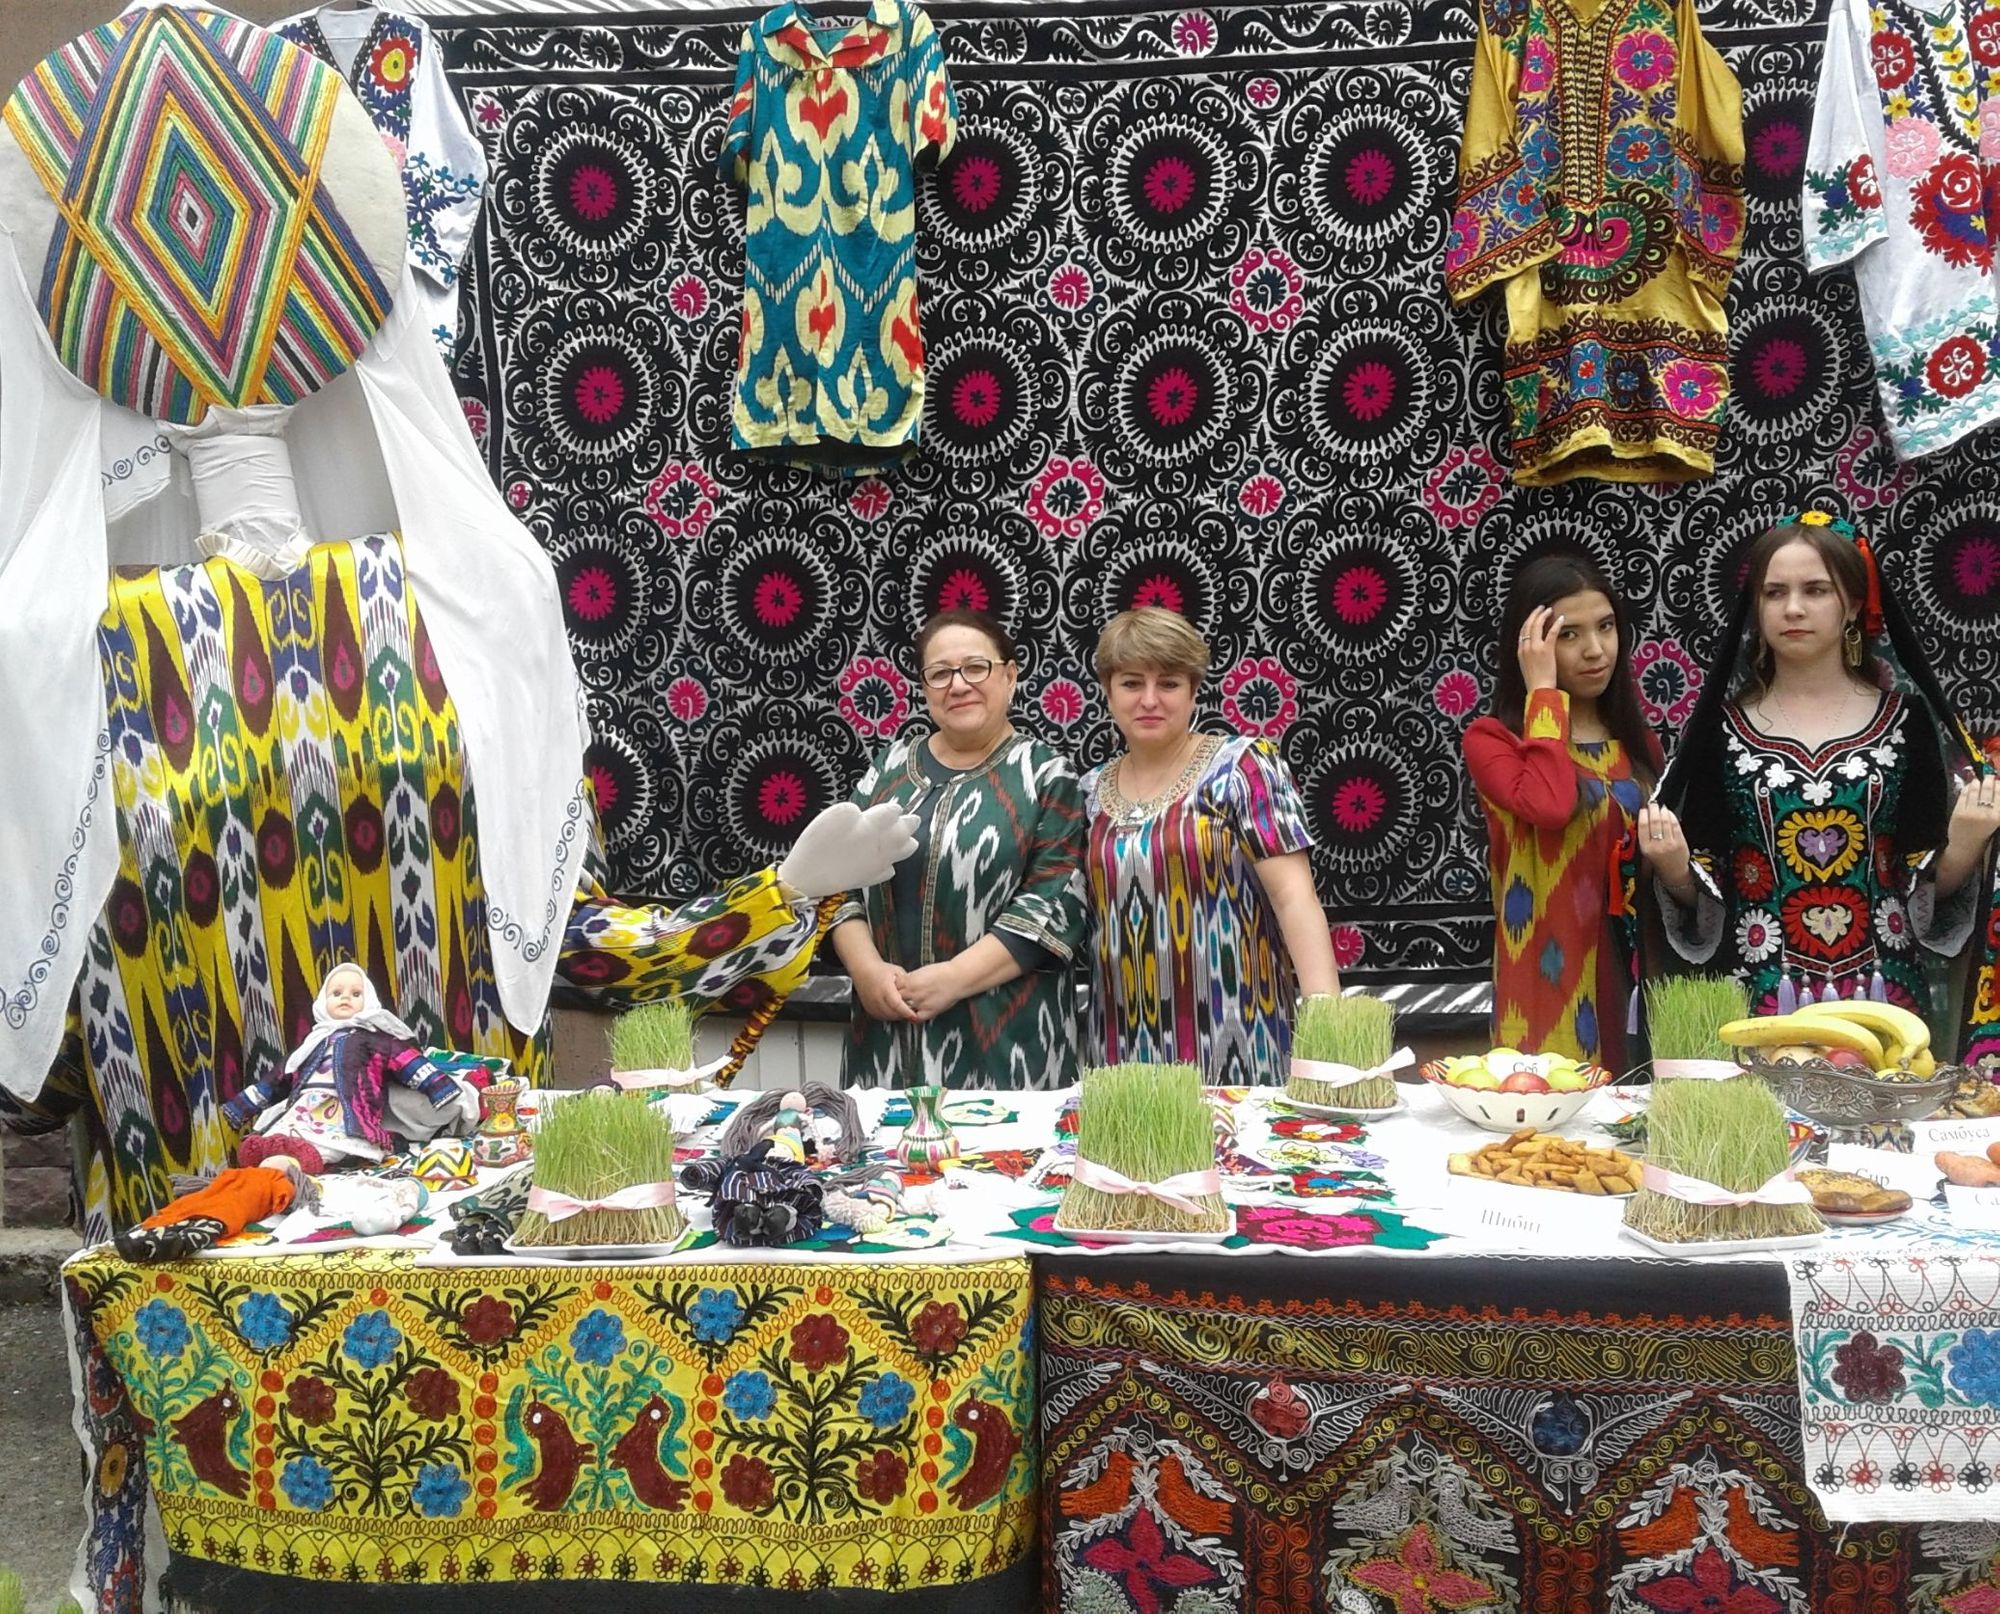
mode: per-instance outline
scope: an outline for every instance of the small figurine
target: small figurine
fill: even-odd
[[[426,1058],[412,1030],[382,1006],[366,973],[355,963],[342,962],[327,974],[314,1005],[314,1027],[278,1074],[243,1091],[223,1105],[223,1117],[234,1130],[257,1124],[237,1147],[239,1163],[252,1166],[272,1154],[290,1154],[313,1175],[349,1161],[374,1161],[441,1134],[468,1134],[477,1122],[477,1097]],[[409,1094],[391,1092],[391,1083]]]

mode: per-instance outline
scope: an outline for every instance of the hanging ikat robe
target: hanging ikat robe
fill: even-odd
[[[901,0],[875,0],[860,22],[820,24],[789,0],[745,30],[721,168],[748,188],[742,337],[733,414],[733,447],[842,474],[862,474],[894,463],[915,448],[922,419],[925,369],[917,294],[915,164],[944,158],[955,140],[957,109],[940,42],[927,15]]]
[[[1702,37],[1692,0],[1483,0],[1461,157],[1459,198],[1446,258],[1446,290],[1461,303],[1498,284],[1507,292],[1505,387],[1514,424],[1516,483],[1542,485],[1586,477],[1617,481],[1687,481],[1711,475],[1727,392],[1727,328],[1723,303],[1743,235],[1741,93],[1727,66]]]
[[[1803,192],[1803,234],[1808,265],[1818,270],[1853,260],[1888,435],[1905,458],[1937,452],[2000,416],[2000,330],[1988,212],[1995,185],[1992,142],[2000,139],[2000,103],[1990,88],[2000,72],[2000,9],[1946,3],[1938,12],[1906,4],[1835,0],[1829,24]]]

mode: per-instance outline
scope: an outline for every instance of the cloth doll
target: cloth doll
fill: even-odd
[[[205,1185],[177,1197],[134,1228],[115,1235],[114,1246],[123,1258],[140,1262],[178,1259],[193,1255],[256,1222],[290,1209],[311,1186],[299,1161],[293,1157],[273,1153],[265,1164],[227,1168]]]
[[[817,1236],[824,1218],[824,1184],[809,1168],[788,1157],[768,1137],[759,1139],[741,1154],[700,1159],[683,1167],[678,1180],[683,1188],[710,1194],[714,1229],[723,1242],[740,1247],[780,1247]]]
[[[277,1076],[243,1091],[223,1106],[224,1118],[237,1130],[259,1117],[255,1131],[238,1145],[238,1162],[249,1166],[272,1154],[292,1155],[312,1174],[349,1161],[378,1161],[408,1142],[421,1142],[445,1131],[469,1132],[477,1121],[476,1099],[424,1056],[411,1029],[382,1006],[366,973],[354,963],[341,963],[329,972],[314,1003],[314,1027]],[[398,1104],[392,1111],[388,1088],[393,1082],[429,1107]]]

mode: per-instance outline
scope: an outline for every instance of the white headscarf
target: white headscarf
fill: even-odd
[[[364,1029],[414,1043],[419,1041],[411,1028],[383,1006],[367,973],[353,961],[342,961],[329,970],[314,1001],[314,1025],[305,1038],[287,1059],[284,1069],[293,1073],[309,1063],[323,1043],[335,1032]],[[343,973],[352,974],[362,982],[364,1003],[355,1014],[343,1019],[333,1017],[330,1011],[328,993],[331,983]]]

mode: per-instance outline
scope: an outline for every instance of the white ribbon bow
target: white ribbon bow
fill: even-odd
[[[530,1188],[526,1203],[528,1208],[541,1212],[551,1224],[557,1224],[575,1215],[594,1210],[640,1210],[671,1205],[676,1201],[672,1181],[658,1181],[625,1188],[600,1199],[582,1200],[560,1192],[539,1187]]]
[[[1079,1156],[1072,1164],[1072,1181],[1112,1195],[1136,1194],[1149,1197],[1192,1216],[1203,1216],[1209,1209],[1188,1196],[1221,1193],[1220,1173],[1212,1166],[1204,1170],[1179,1174],[1158,1182],[1139,1181]]]
[[[1291,1063],[1291,1075],[1299,1079],[1320,1082],[1336,1088],[1344,1088],[1391,1074],[1416,1064],[1415,1056],[1408,1047],[1398,1049],[1379,1065],[1366,1069],[1339,1062],[1313,1060],[1294,1057]]]
[[[1701,1179],[1673,1172],[1649,1162],[1641,1165],[1641,1181],[1644,1186],[1684,1202],[1706,1207],[1738,1207],[1756,1204],[1779,1206],[1811,1203],[1811,1194],[1806,1185],[1796,1180],[1793,1169],[1789,1166],[1749,1193],[1737,1193]]]
[[[713,1078],[728,1062],[727,1056],[706,1064],[688,1069],[657,1068],[626,1071],[613,1070],[609,1072],[610,1081],[621,1090],[628,1091],[662,1087],[676,1089],[692,1087]]]
[[[1656,1080],[1675,1079],[1726,1080],[1747,1074],[1742,1067],[1728,1060],[1704,1059],[1656,1059],[1653,1063],[1653,1072]]]

